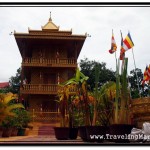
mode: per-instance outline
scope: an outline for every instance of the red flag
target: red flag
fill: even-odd
[[[144,85],[146,81],[149,81],[150,79],[150,64],[148,68],[148,66],[146,66],[143,77],[142,85]]]
[[[114,34],[112,33],[111,45],[111,49],[109,51],[110,54],[112,54],[117,50],[117,46],[114,38]]]
[[[147,70],[147,75],[149,78],[150,80],[150,64]]]
[[[120,55],[120,60],[123,60],[125,57],[125,51],[123,47],[123,41],[122,32],[121,34],[121,42]]]

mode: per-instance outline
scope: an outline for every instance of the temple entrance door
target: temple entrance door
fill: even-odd
[[[42,104],[42,108],[43,112],[50,112],[50,106],[51,108],[50,101],[48,100],[43,100]]]
[[[56,101],[52,100],[54,99],[51,99],[47,100],[43,100],[42,103],[42,112],[40,113],[41,115],[39,120],[41,120],[39,121],[45,123],[49,123],[53,124],[58,123],[60,118],[60,113],[59,115]]]
[[[54,73],[50,73],[52,74],[45,73],[44,75],[44,79],[43,80],[44,84],[56,84],[56,74]]]
[[[53,112],[57,111],[58,108],[56,107],[58,107],[56,102],[52,100],[43,100],[42,104],[42,108],[43,112]]]
[[[42,100],[42,111],[45,112],[57,112],[58,110],[58,105],[55,99],[55,96],[51,95],[52,96],[46,96],[45,99]]]

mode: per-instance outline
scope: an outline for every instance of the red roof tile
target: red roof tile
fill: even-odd
[[[1,82],[0,84],[0,88],[5,88],[5,87],[9,86],[9,82]]]

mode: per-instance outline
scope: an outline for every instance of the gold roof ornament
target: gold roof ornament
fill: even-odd
[[[57,27],[52,21],[51,14],[50,12],[50,16],[48,21],[45,25],[41,27],[41,30],[33,30],[29,28],[28,29],[28,33],[23,33],[15,32],[14,30],[14,35],[22,57],[24,57],[24,52],[26,49],[26,43],[28,46],[28,43],[31,44],[30,41],[32,41],[36,43],[37,41],[39,42],[43,42],[44,40],[46,41],[44,42],[55,41],[57,42],[59,40],[63,42],[69,43],[69,40],[71,44],[76,43],[78,43],[77,50],[77,56],[79,56],[80,51],[87,36],[86,34],[82,35],[76,34],[72,34],[72,29],[70,30],[60,30],[58,25]],[[46,40],[44,39],[48,39]]]
[[[51,11],[50,13],[50,17],[49,20],[42,28],[42,30],[59,30],[59,27],[55,25],[52,21],[51,15]]]

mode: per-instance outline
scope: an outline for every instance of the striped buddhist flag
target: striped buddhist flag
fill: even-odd
[[[145,82],[150,80],[150,64],[148,68],[148,66],[146,66],[143,77],[142,85],[144,85]]]
[[[125,56],[125,51],[123,47],[123,41],[122,32],[121,34],[121,42],[120,55],[120,60],[123,60]]]
[[[114,34],[112,33],[111,45],[111,49],[109,51],[110,54],[112,54],[117,50],[117,46],[114,38]]]
[[[147,70],[147,75],[149,78],[150,80],[150,64]]]
[[[131,37],[130,33],[129,32],[123,42],[123,47],[124,51],[126,51],[130,49],[134,46],[134,44]]]

